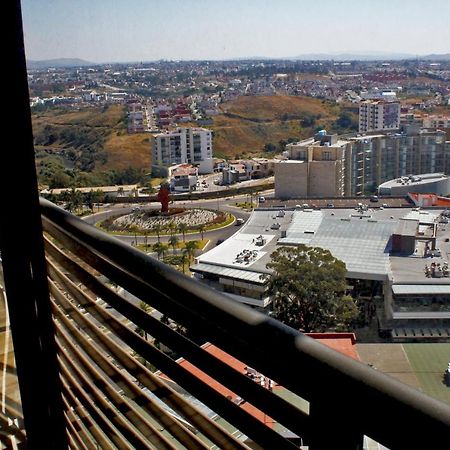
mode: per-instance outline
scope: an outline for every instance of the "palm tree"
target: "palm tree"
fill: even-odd
[[[172,221],[170,222],[169,223],[167,227],[168,228],[171,235],[174,235],[176,231],[177,227],[175,223]]]
[[[143,231],[144,237],[144,241],[145,249],[148,250],[148,235],[149,231],[150,230],[146,229],[144,230]]]
[[[185,224],[187,223],[180,223],[180,225],[178,227],[179,231],[182,233],[183,237],[183,241],[185,242],[185,235],[188,228],[189,227]]]
[[[158,260],[159,260],[162,255],[164,258],[164,255],[168,248],[167,245],[160,243],[162,242],[158,242],[152,245],[153,249],[157,254]]]
[[[75,211],[73,212],[77,212],[80,207],[82,206],[83,202],[83,196],[81,192],[74,188],[72,188],[69,192],[68,196],[69,200],[68,201],[67,208],[70,212]]]
[[[158,240],[158,243],[160,243],[160,234],[162,230],[162,228],[161,224],[157,223],[153,226],[153,230],[156,232]]]
[[[181,258],[182,256],[182,266],[183,274],[185,274],[185,266],[186,260],[187,250],[185,247],[182,251]]]
[[[206,228],[206,225],[205,224],[202,224],[199,226],[199,230],[201,234],[201,238],[203,242],[204,239],[204,232]]]
[[[185,249],[188,256],[188,261],[190,264],[190,262],[193,258],[195,254],[195,250],[198,249],[198,241],[194,240],[193,241],[189,241],[185,243]]]
[[[171,235],[168,241],[168,242],[170,246],[171,246],[173,250],[173,254],[175,254],[175,250],[179,241],[178,237],[175,235]]]

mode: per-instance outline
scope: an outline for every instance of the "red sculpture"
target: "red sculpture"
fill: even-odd
[[[169,201],[169,190],[167,186],[163,185],[161,185],[160,189],[157,195],[158,200],[161,204],[161,213],[167,213],[169,208],[168,209]]]

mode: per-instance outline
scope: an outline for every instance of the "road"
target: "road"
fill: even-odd
[[[219,210],[229,212],[237,218],[241,218],[247,220],[251,212],[232,205],[240,201],[245,201],[247,196],[243,195],[238,197],[225,199],[221,198],[217,199],[190,201],[174,202],[177,207],[191,208],[198,207]],[[128,204],[119,204],[115,205],[110,205],[108,209],[83,218],[87,223],[94,224],[113,216],[129,214],[138,205]],[[210,241],[203,251],[208,250],[220,240],[225,240],[238,230],[238,226],[233,223],[225,227],[214,230],[204,232],[204,238]],[[115,235],[115,237],[130,245],[137,240],[140,244],[145,244],[145,237],[142,235]],[[147,205],[139,205],[142,210],[155,210],[160,208],[160,203],[154,203]],[[190,240],[201,240],[201,233],[187,233],[186,238]],[[147,243],[151,244],[158,241],[157,236],[148,236]],[[170,235],[162,235],[160,238],[161,242],[167,243]]]

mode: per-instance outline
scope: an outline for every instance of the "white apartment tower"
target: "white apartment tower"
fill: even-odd
[[[359,103],[359,132],[362,133],[373,131],[388,130],[394,130],[400,127],[400,102],[395,102],[375,101],[370,100]]]
[[[210,130],[202,128],[196,128],[179,128],[175,130],[157,134],[151,137],[153,154],[152,166],[156,168],[166,167],[177,164],[187,163],[197,166],[199,174],[211,173],[213,169],[212,144],[212,134]]]

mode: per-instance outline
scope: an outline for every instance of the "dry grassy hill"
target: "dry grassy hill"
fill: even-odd
[[[51,126],[58,130],[72,126],[77,129],[86,128],[95,129],[104,136],[103,150],[106,154],[106,163],[97,162],[93,172],[101,172],[107,170],[120,170],[128,167],[150,169],[151,155],[148,133],[128,134],[126,130],[126,107],[122,105],[111,105],[106,108],[102,107],[96,107],[84,109],[77,111],[68,111],[61,109],[53,109],[33,114],[33,127],[35,136],[39,135],[46,126]],[[65,147],[65,144],[57,140],[51,144],[51,148],[58,148]],[[39,145],[39,150],[45,150],[45,146]]]
[[[270,143],[276,144],[281,140],[306,138],[312,134],[317,126],[327,126],[332,124],[337,118],[341,110],[339,106],[313,98],[276,95],[278,96],[242,96],[232,101],[223,103],[221,107],[222,114],[214,117],[214,123],[211,127],[214,131],[214,152],[218,155],[234,156],[238,154],[257,154],[262,152],[265,144]]]

